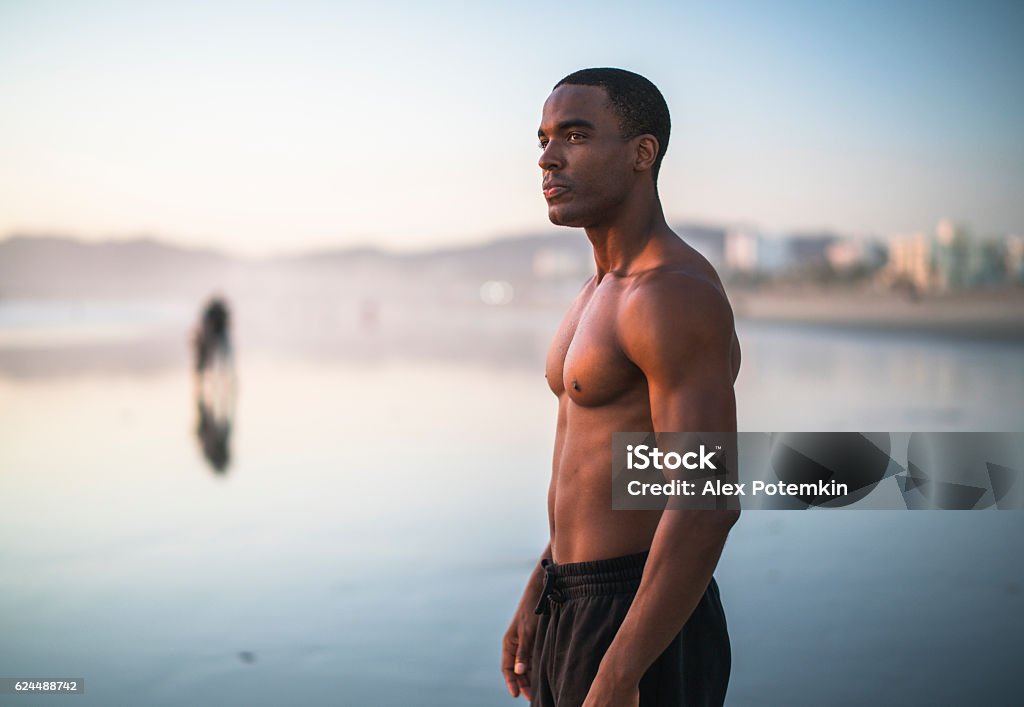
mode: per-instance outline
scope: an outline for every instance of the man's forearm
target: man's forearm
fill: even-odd
[[[664,513],[655,534],[638,591],[625,618],[601,663],[595,682],[604,681],[614,685],[637,685],[642,676],[684,626],[704,593],[719,559],[730,528],[738,517],[738,511],[687,511],[677,510]]]

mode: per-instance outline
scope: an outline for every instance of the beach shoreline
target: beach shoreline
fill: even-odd
[[[1024,288],[983,292],[925,295],[911,297],[890,292],[830,288],[795,287],[784,289],[736,290],[728,293],[738,321],[785,323],[847,329],[870,330],[888,333],[922,334],[958,338],[1006,341],[1024,341]]]

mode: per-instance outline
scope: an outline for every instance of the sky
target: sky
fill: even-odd
[[[561,76],[586,66],[618,66],[646,75],[663,91],[672,113],[673,131],[658,185],[669,222],[744,223],[775,231],[829,229],[860,236],[930,230],[946,216],[982,235],[1024,231],[1024,2],[793,1],[545,4],[449,2],[75,2],[0,0],[0,236],[62,234],[87,239],[147,237],[253,255],[372,244],[390,250],[417,250],[551,230],[541,192],[536,133],[543,101]]]

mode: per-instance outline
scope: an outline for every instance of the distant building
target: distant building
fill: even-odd
[[[875,240],[867,238],[841,238],[833,241],[827,246],[825,254],[828,265],[832,272],[840,276],[858,272],[863,273],[873,272],[886,264],[888,257],[888,249],[881,243]]]
[[[921,233],[896,236],[889,241],[888,262],[881,276],[883,282],[890,285],[909,284],[918,290],[948,291],[1001,284],[1007,281],[1007,275],[1014,272],[1014,261],[1010,254],[1011,242],[1009,238],[1003,241],[975,238],[965,227],[956,225],[948,219],[940,219],[933,235]]]
[[[676,226],[674,230],[682,239],[698,251],[716,268],[720,268],[725,260],[725,253],[726,231],[720,228],[688,224]]]
[[[1005,243],[996,240],[975,238],[965,227],[956,225],[947,219],[943,219],[937,224],[934,259],[939,289],[952,290],[988,286],[999,284],[1006,281]]]
[[[1008,235],[1005,240],[1005,269],[1008,281],[1017,284],[1024,284],[1024,235]]]
[[[758,238],[757,234],[741,231],[730,231],[726,236],[724,251],[725,259],[727,268],[734,271],[749,273],[756,271],[758,263]]]
[[[724,257],[726,268],[732,271],[746,274],[767,275],[777,275],[789,269],[795,262],[789,240],[781,236],[767,236],[758,232],[749,230],[734,230],[726,233],[724,248]]]
[[[815,234],[807,234],[793,235],[788,238],[792,263],[795,268],[807,272],[826,270],[829,264],[828,257],[829,248],[840,240],[836,235],[829,233],[817,233]]]
[[[890,286],[901,285],[911,285],[915,290],[922,291],[933,289],[936,285],[937,279],[932,263],[933,248],[930,236],[922,232],[912,234],[898,235],[890,239],[888,251],[888,262],[880,277],[883,283]]]
[[[970,241],[969,236],[964,229],[958,228],[948,219],[941,219],[936,226],[935,237],[932,241],[932,262],[936,279],[933,285],[942,290],[962,289],[969,284],[968,272]]]

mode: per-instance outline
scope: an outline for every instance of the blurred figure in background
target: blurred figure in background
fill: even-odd
[[[200,375],[209,367],[214,364],[214,357],[230,358],[231,349],[229,337],[230,314],[224,299],[218,296],[210,299],[204,307],[198,328],[193,337],[196,371]]]
[[[204,306],[199,323],[193,333],[192,342],[195,360],[194,377],[194,392],[198,410],[196,433],[205,457],[215,473],[225,473],[230,462],[230,439],[235,409],[236,379],[230,333],[230,311],[224,299],[215,295]]]

